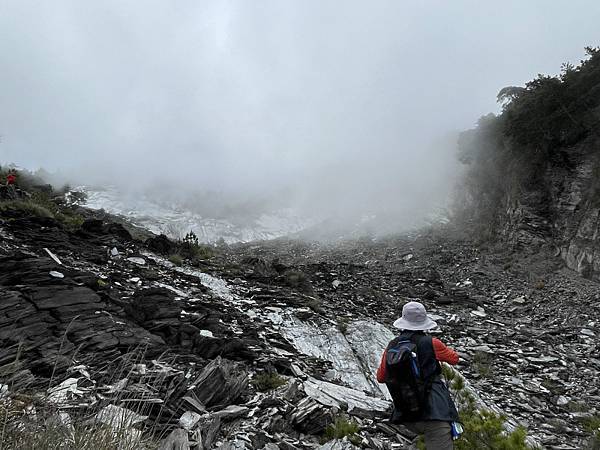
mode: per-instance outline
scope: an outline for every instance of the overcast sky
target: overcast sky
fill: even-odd
[[[600,2],[571,0],[436,1],[412,0],[372,1],[262,1],[154,1],[148,0],[56,1],[0,0],[0,161],[77,173],[80,177],[129,184],[165,184],[190,188],[211,188],[248,193],[290,187],[341,202],[357,197],[365,201],[429,197],[454,171],[448,132],[471,127],[480,115],[497,110],[495,95],[502,86],[522,84],[539,73],[558,73],[562,62],[578,62],[584,55],[583,46],[600,44]]]

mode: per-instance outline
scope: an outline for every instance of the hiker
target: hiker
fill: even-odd
[[[377,382],[386,384],[394,402],[394,408],[390,421],[394,423],[401,423],[416,434],[424,434],[426,450],[442,450],[453,449],[453,439],[460,430],[458,413],[447,387],[441,376],[441,361],[455,366],[459,359],[459,355],[436,338],[424,333],[438,325],[427,315],[425,307],[419,302],[412,301],[403,305],[402,316],[392,324],[402,332],[389,343],[384,352],[377,373]]]
[[[14,200],[18,198],[18,193],[16,187],[16,173],[14,170],[10,170],[6,176],[6,180],[4,184],[0,184],[0,200]]]
[[[12,172],[9,172],[6,178],[6,186],[10,186],[15,184],[16,182],[16,174],[14,171],[10,171]]]

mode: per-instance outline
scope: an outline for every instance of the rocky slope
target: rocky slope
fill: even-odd
[[[596,283],[581,278],[563,267],[561,260],[545,253],[526,258],[515,252],[476,248],[469,238],[461,239],[448,229],[400,239],[396,238],[377,242],[349,243],[344,247],[326,249],[287,243],[282,251],[277,244],[273,250],[283,262],[300,267],[319,288],[319,296],[330,299],[327,304],[344,306],[330,311],[342,318],[345,312],[377,317],[387,325],[397,316],[401,298],[420,298],[442,325],[444,339],[460,352],[463,359],[461,369],[488,404],[495,404],[528,428],[546,448],[579,448],[587,437],[581,420],[596,414],[599,400],[597,375],[600,361],[595,356],[597,348],[596,338],[600,300]],[[263,245],[245,251],[261,254],[270,253]]]
[[[227,448],[346,448],[353,444],[341,441],[321,442],[325,427],[341,414],[359,424],[357,443],[365,448],[409,448],[414,437],[408,430],[385,422],[390,405],[385,390],[374,381],[374,372],[383,347],[393,335],[391,326],[405,298],[420,298],[437,317],[445,340],[459,350],[463,359],[460,368],[487,406],[505,412],[515,423],[527,426],[533,438],[547,448],[579,448],[589,439],[581,420],[595,416],[599,405],[597,343],[598,303],[597,285],[563,269],[559,260],[543,257],[524,260],[513,254],[477,248],[448,227],[386,240],[349,241],[335,247],[285,240],[222,247],[213,259],[177,266],[167,260],[174,244],[162,236],[137,242],[122,225],[87,214],[88,218],[77,231],[70,231],[52,218],[7,216],[0,223],[0,321],[2,393],[26,408],[49,409],[60,418],[93,414],[94,421],[113,425],[116,417],[130,425],[131,433],[150,428],[163,437],[162,448]]]

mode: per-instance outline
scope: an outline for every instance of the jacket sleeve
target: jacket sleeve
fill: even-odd
[[[376,375],[377,381],[380,383],[384,383],[386,378],[386,364],[385,364],[387,349],[386,349],[383,353],[380,364],[377,370]]]
[[[433,338],[432,342],[435,354],[437,360],[441,362],[445,362],[451,365],[456,365],[459,360],[459,355],[452,349],[448,347],[437,338]]]

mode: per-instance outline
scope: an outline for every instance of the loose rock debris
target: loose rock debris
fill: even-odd
[[[360,425],[359,437],[364,448],[409,449],[415,435],[386,421],[390,406],[387,392],[374,381],[374,373],[404,299],[417,298],[424,302],[442,327],[444,339],[464,356],[460,369],[482,402],[506,413],[514,424],[526,425],[535,440],[552,449],[568,443],[583,443],[587,437],[581,421],[597,413],[598,404],[597,313],[600,300],[595,284],[553,268],[542,291],[531,286],[529,273],[501,270],[503,254],[483,255],[471,244],[440,233],[381,241],[354,241],[330,247],[284,240],[226,247],[210,264],[175,266],[157,252],[168,244],[166,238],[157,238],[149,248],[134,240],[122,226],[94,218],[78,232],[69,232],[50,220],[22,218],[1,223],[0,270],[0,366],[12,368],[3,375],[4,397],[26,386],[74,418],[79,408],[97,408],[96,420],[113,426],[116,420],[140,432],[150,427],[162,438],[161,448],[354,449],[352,442],[340,440],[322,444],[320,435],[338,415],[348,415]],[[266,391],[258,391],[251,381],[256,373],[272,374],[285,382]]]

